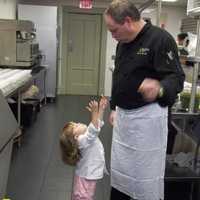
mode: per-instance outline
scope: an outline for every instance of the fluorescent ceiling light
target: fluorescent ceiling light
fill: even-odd
[[[177,0],[161,0],[163,2],[175,2],[179,0]],[[160,0],[158,0],[156,0],[158,1]]]
[[[142,11],[143,15],[144,13],[147,14],[151,13],[155,11],[155,8],[148,8]]]

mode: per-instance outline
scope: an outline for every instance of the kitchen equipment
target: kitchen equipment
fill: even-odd
[[[36,41],[35,29],[34,26],[33,22],[26,20],[13,20],[1,19],[0,22],[0,50],[1,48],[0,55],[0,66],[19,68],[25,68],[30,67],[38,63],[40,59],[40,56],[39,45]]]

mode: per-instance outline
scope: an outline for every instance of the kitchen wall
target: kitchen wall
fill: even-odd
[[[0,19],[16,19],[16,0],[0,0]]]
[[[39,47],[41,52],[44,57],[41,64],[45,66],[46,66],[47,70],[46,75],[46,93],[47,97],[54,98],[56,94],[56,71],[57,62],[56,64],[57,56],[57,46],[56,48],[57,42],[56,36],[57,24],[57,8],[56,6],[52,6],[26,5],[19,4],[18,9],[18,18],[24,20],[30,20],[34,22],[36,29],[36,38],[39,43]]]
[[[182,7],[167,6],[163,6],[162,9],[161,17],[160,21],[165,25],[165,29],[169,32],[176,38],[177,33],[180,31],[180,27],[181,19],[185,18],[186,16],[186,8]],[[147,17],[151,18],[153,24],[156,24],[156,20],[157,10],[156,8],[152,8],[154,9],[149,13],[147,13],[149,9],[146,10],[146,13],[144,10],[144,14],[141,14],[145,17]]]

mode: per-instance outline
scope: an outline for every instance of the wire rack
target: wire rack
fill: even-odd
[[[192,16],[196,16],[200,15],[200,0],[188,0],[187,7],[187,15]]]

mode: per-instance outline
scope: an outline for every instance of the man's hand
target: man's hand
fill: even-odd
[[[159,93],[160,88],[161,86],[160,87],[160,83],[159,81],[154,79],[153,79],[148,78],[144,79],[140,86],[138,90],[139,93],[141,93],[145,101],[146,100],[148,102],[153,102],[157,97]]]
[[[111,111],[109,118],[109,121],[112,126],[114,125],[114,123],[116,115],[116,111]]]
[[[101,96],[101,98],[99,102],[99,117],[102,121],[103,117],[104,111],[108,105],[108,101],[106,97],[105,96]]]

